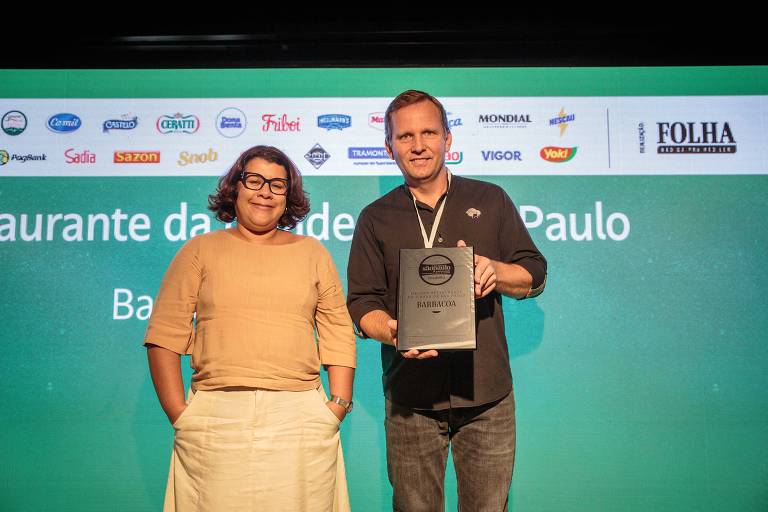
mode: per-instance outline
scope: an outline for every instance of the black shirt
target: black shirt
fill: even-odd
[[[453,407],[477,406],[502,398],[510,392],[512,382],[500,294],[494,291],[485,297],[476,301],[477,347],[475,351],[440,352],[437,358],[418,360],[404,359],[393,346],[381,344],[384,394],[394,403],[413,408],[437,410]],[[450,187],[434,208],[417,201],[420,215],[427,233],[431,232],[436,212],[442,202],[447,200],[434,242],[434,247],[455,247],[460,239],[473,248],[476,254],[507,263],[517,263],[533,276],[533,289],[542,286],[546,275],[546,261],[531,239],[515,206],[503,189],[493,184],[452,175]],[[364,208],[357,221],[348,264],[348,306],[352,319],[359,328],[361,318],[371,311],[381,309],[396,319],[397,283],[399,272],[399,248],[423,248],[424,244],[410,191],[404,183]]]

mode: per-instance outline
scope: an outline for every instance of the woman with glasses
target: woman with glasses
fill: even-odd
[[[216,193],[209,197],[209,207],[223,223],[237,220],[235,227],[196,236],[184,244],[171,263],[162,282],[144,340],[153,381],[160,403],[176,432],[165,498],[165,510],[231,511],[236,510],[324,511],[349,509],[338,425],[351,409],[355,358],[355,340],[339,277],[328,251],[316,239],[287,232],[309,213],[309,202],[296,166],[282,151],[270,146],[256,146],[245,151],[219,183]],[[179,355],[191,353],[192,386],[185,402]],[[331,397],[327,399],[318,376],[321,364],[327,369]]]

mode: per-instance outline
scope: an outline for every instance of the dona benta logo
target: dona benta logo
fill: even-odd
[[[447,257],[441,254],[433,254],[424,259],[419,265],[418,271],[421,279],[426,283],[432,285],[441,285],[446,283],[453,277],[455,269],[453,262]]]

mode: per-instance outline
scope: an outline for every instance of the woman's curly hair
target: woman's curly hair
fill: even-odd
[[[282,228],[292,229],[299,222],[305,218],[310,209],[309,199],[303,188],[301,174],[292,160],[280,150],[271,146],[258,145],[245,150],[226,174],[220,178],[216,193],[209,195],[209,209],[214,212],[220,221],[228,223],[236,219],[235,203],[237,198],[237,184],[248,162],[255,158],[261,158],[269,162],[280,165],[285,168],[288,174],[289,188],[286,197],[286,210],[279,219],[278,226]]]

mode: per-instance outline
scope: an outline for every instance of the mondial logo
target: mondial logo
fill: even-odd
[[[567,114],[563,106],[557,116],[557,117],[549,119],[549,126],[555,126],[559,128],[561,138],[563,136],[570,123],[575,121],[575,114]]]
[[[161,153],[158,151],[115,151],[113,157],[113,163],[120,164],[153,164],[160,163],[160,157]]]
[[[234,107],[230,107],[221,111],[217,116],[215,123],[217,131],[223,136],[229,138],[235,138],[240,136],[246,130],[247,124],[247,119],[244,112]]]
[[[317,126],[329,131],[335,129],[340,131],[347,128],[351,127],[352,121],[351,116],[343,114],[324,114],[317,117]]]
[[[557,163],[561,163],[569,161],[575,157],[578,147],[559,147],[549,146],[541,149],[540,154],[541,158],[548,162]]]
[[[192,114],[186,115],[179,113],[171,115],[165,115],[161,116],[157,119],[156,126],[158,131],[163,134],[178,133],[193,134],[199,130],[200,126],[200,122],[198,117]]]
[[[69,113],[62,113],[51,116],[46,123],[48,129],[56,133],[69,133],[78,130],[81,126],[81,120],[77,115]]]
[[[27,118],[22,112],[15,110],[4,113],[2,120],[2,128],[5,133],[11,136],[16,136],[21,134],[27,128]]]

